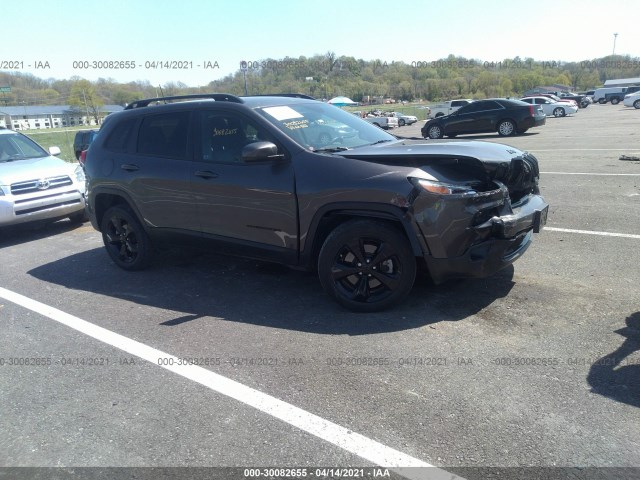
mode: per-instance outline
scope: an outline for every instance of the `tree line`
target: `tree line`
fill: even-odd
[[[619,55],[575,62],[510,58],[497,62],[490,62],[451,55],[437,61],[391,62],[380,60],[364,60],[328,52],[324,55],[292,57],[245,62],[236,72],[198,89],[177,81],[155,86],[146,81],[122,83],[110,78],[90,81],[77,77],[66,79],[42,79],[29,74],[0,72],[0,86],[11,86],[11,92],[0,94],[0,105],[30,105],[67,104],[95,112],[104,104],[125,105],[139,99],[160,96],[213,92],[221,92],[239,95],[248,94],[286,93],[296,92],[327,99],[343,94],[359,102],[370,96],[393,98],[397,100],[431,102],[453,98],[481,98],[517,96],[534,87],[546,85],[564,85],[578,91],[596,88],[609,79],[640,77],[640,58]]]

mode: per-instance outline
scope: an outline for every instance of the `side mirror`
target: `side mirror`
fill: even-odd
[[[61,154],[61,151],[59,147],[55,146],[51,146],[48,150],[49,150],[49,154],[53,156],[57,156]]]
[[[279,153],[276,145],[271,142],[261,141],[251,143],[243,147],[241,154],[242,160],[246,162],[253,162],[277,160],[284,159],[284,155]]]

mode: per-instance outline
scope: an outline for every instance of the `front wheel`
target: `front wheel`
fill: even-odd
[[[499,135],[504,136],[510,136],[514,134],[516,130],[516,126],[513,121],[509,120],[504,120],[499,123],[498,127],[498,131]]]
[[[611,97],[611,104],[613,105],[617,105],[620,101],[621,100],[617,97],[613,97],[612,99]]]
[[[443,128],[439,125],[433,125],[428,128],[427,132],[427,136],[431,139],[438,139],[443,138],[444,134]]]
[[[358,312],[373,312],[383,310],[397,304],[408,295],[414,284],[416,273],[416,261],[409,242],[401,232],[390,225],[370,220],[353,220],[339,226],[328,236],[323,245],[318,260],[318,273],[320,281],[325,291],[340,304],[350,310]]]
[[[554,109],[553,112],[554,117],[562,117],[566,114],[564,109],[560,107],[558,107]]]
[[[640,100],[636,100],[633,104],[634,108],[639,109],[640,109]]]
[[[607,103],[606,99],[602,98],[604,99],[599,99],[598,102],[600,104],[605,104]]]
[[[150,239],[133,212],[125,207],[120,205],[109,208],[101,220],[101,230],[104,244],[109,255],[116,265],[125,270],[141,270],[149,264],[152,256],[152,247]]]
[[[400,126],[405,126],[405,120],[403,119],[399,119],[398,124]]]

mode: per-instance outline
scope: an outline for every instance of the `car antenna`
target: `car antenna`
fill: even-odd
[[[159,85],[160,93],[161,93],[161,97],[164,97],[164,95],[161,85]],[[167,102],[165,99],[165,104],[167,104]]]

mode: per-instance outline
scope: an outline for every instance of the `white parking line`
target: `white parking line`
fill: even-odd
[[[579,148],[567,148],[563,149],[560,148],[556,149],[525,149],[532,152],[544,152],[567,151],[623,151],[631,153],[634,152],[640,152],[640,150],[636,149],[622,148],[623,149],[603,148],[593,148],[589,149]]]
[[[435,479],[460,480],[464,479],[366,437],[276,398],[196,365],[178,365],[179,358],[151,347],[9,290],[0,287],[0,297],[53,320],[104,343],[136,356],[158,366],[158,359],[173,359],[173,365],[163,365],[159,367],[166,369],[215,391],[261,411],[373,463],[377,466],[393,469],[407,478],[414,480],[430,480]]]
[[[640,173],[602,173],[568,172],[550,172],[542,171],[539,173],[544,174],[567,175],[576,175],[597,176],[640,176]]]
[[[629,238],[636,239],[640,239],[640,235],[608,232],[584,230],[571,229],[551,227],[546,226],[542,229],[545,231],[549,231],[571,233],[584,234],[604,236]]]

